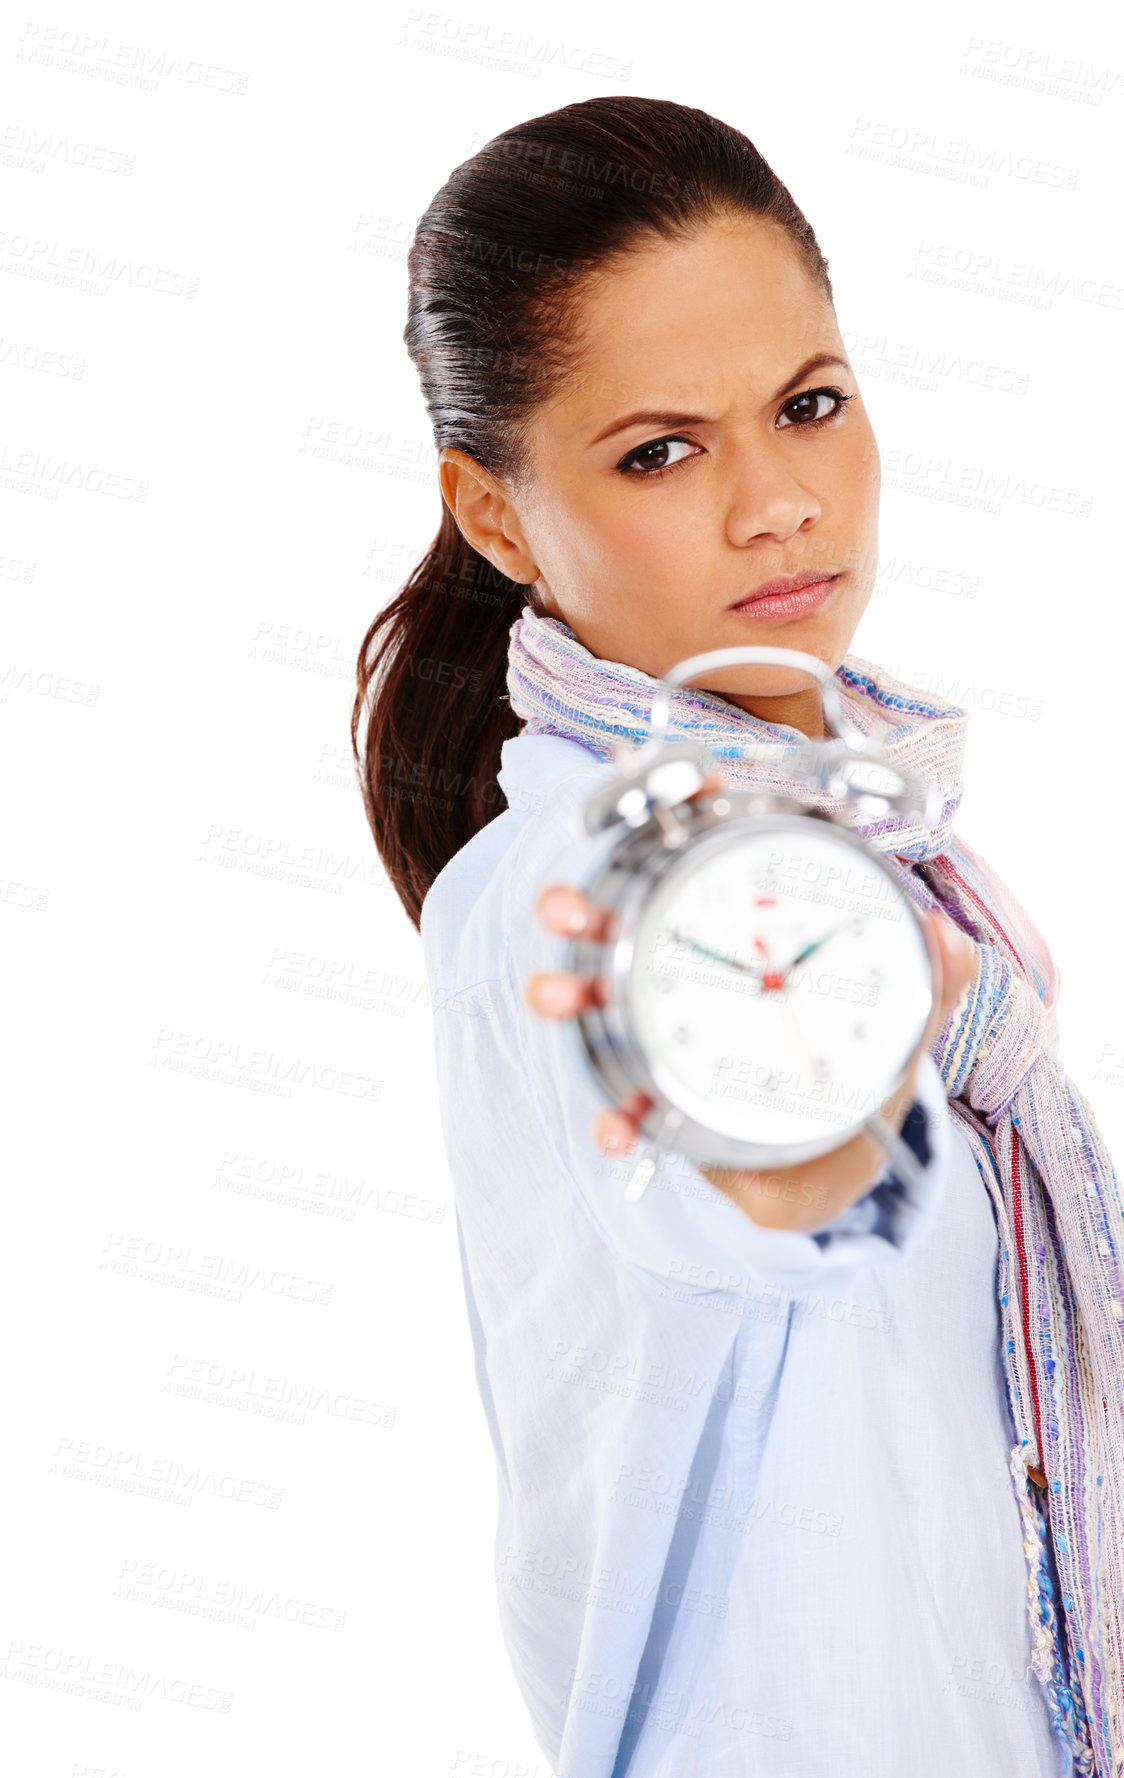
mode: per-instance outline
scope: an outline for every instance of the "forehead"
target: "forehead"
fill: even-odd
[[[698,405],[703,402],[764,402],[817,348],[842,348],[834,310],[787,233],[776,224],[750,217],[710,222],[681,240],[646,237],[600,269],[576,295],[577,364],[542,416],[547,425],[578,426],[596,416],[603,425],[614,407]]]

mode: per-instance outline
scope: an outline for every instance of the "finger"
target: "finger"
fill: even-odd
[[[600,907],[581,891],[569,885],[553,884],[541,891],[534,905],[539,918],[550,931],[562,936],[589,938],[593,942],[601,942],[607,935],[611,915],[609,910]]]
[[[921,1040],[888,1119],[894,1128],[899,1128],[915,1092],[922,1055],[930,1049],[965,988],[972,979],[976,965],[975,947],[968,938],[942,910],[934,908],[923,917],[936,949],[940,976],[939,987]]]
[[[539,972],[530,977],[525,986],[525,997],[532,1010],[547,1018],[566,1019],[571,1018],[584,1009],[601,1003],[601,989],[594,978],[559,972]]]
[[[634,1143],[638,1132],[638,1124],[625,1113],[618,1109],[599,1113],[594,1124],[594,1137],[597,1147],[606,1155],[615,1156],[627,1153]]]
[[[725,786],[725,779],[721,773],[713,771],[707,773],[697,791],[686,800],[690,801],[702,797],[719,793]]]
[[[640,1089],[634,1089],[616,1108],[602,1112],[595,1120],[594,1133],[596,1144],[607,1154],[619,1154],[627,1152],[634,1144],[640,1132],[641,1121],[651,1108],[653,1100]]]
[[[925,917],[939,955],[941,977],[937,1011],[938,1017],[936,1029],[940,1029],[974,975],[976,964],[976,949],[972,942],[942,910],[934,909]]]

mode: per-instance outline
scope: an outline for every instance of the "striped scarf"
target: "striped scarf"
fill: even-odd
[[[896,766],[939,787],[942,813],[931,828],[896,814],[854,827],[883,854],[920,911],[939,905],[975,943],[976,972],[932,1048],[951,1106],[969,1142],[994,1209],[999,1251],[997,1282],[1004,1366],[1015,1436],[1010,1465],[1023,1531],[1034,1669],[1043,1686],[1052,1723],[1068,1743],[1081,1778],[1124,1778],[1124,1222],[1119,1182],[1088,1103],[1057,1062],[1057,971],[1043,937],[986,861],[951,830],[960,799],[967,712],[937,697],[925,695],[850,654],[835,672],[848,717]],[[563,623],[525,609],[510,631],[507,692],[525,733],[561,735],[605,758],[645,739],[657,681],[638,669],[592,656]],[[727,781],[776,791],[833,813],[839,806],[785,771],[785,761],[805,740],[796,729],[764,722],[711,692],[687,688],[672,693],[668,739],[700,739],[720,758]],[[749,742],[773,744],[765,760],[739,757]]]

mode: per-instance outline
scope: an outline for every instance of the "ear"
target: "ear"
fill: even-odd
[[[525,539],[518,515],[507,491],[478,461],[459,449],[445,448],[440,452],[439,465],[441,492],[461,532],[471,546],[500,572],[517,583],[529,585],[539,579],[539,570]]]

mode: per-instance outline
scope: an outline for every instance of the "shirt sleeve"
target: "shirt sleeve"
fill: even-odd
[[[547,883],[573,881],[584,848],[576,822],[590,783],[580,774],[553,793],[544,811],[554,818],[532,824],[507,876],[503,914],[512,1015],[527,1096],[527,1114],[541,1120],[543,1136],[566,1174],[575,1197],[622,1262],[646,1269],[666,1290],[746,1294],[771,1283],[797,1289],[873,1264],[893,1264],[916,1247],[937,1214],[948,1162],[951,1120],[940,1075],[930,1054],[922,1056],[915,1102],[901,1133],[921,1167],[912,1185],[898,1178],[889,1164],[857,1202],[819,1229],[807,1233],[758,1225],[684,1156],[668,1152],[640,1199],[625,1196],[637,1159],[635,1152],[613,1160],[601,1154],[593,1139],[594,1120],[609,1100],[587,1064],[574,1023],[541,1018],[526,1004],[525,983],[537,970],[558,967],[561,943],[545,932],[534,913],[534,898]]]

